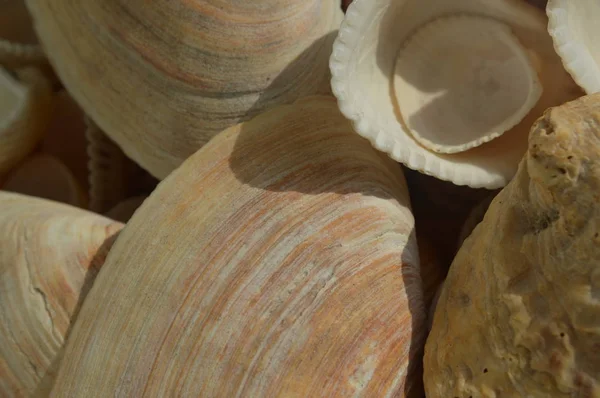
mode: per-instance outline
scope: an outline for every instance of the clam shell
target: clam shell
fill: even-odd
[[[35,392],[46,392],[58,367],[61,350],[72,323],[83,300],[106,256],[122,224],[77,208],[42,199],[0,191],[0,306],[0,396],[33,396]]]
[[[217,2],[202,0],[192,2],[179,0],[156,2],[137,0],[119,0],[108,2],[93,0],[54,0],[50,3],[45,1],[27,0],[40,39],[48,51],[48,56],[65,86],[87,113],[123,150],[126,155],[161,180],[212,137],[225,128],[252,117],[278,104],[293,102],[297,98],[311,94],[328,92],[330,75],[327,66],[334,36],[343,16],[338,0],[260,0],[246,1],[226,0]]]
[[[546,111],[532,128],[528,152],[520,164],[518,174],[493,200],[483,220],[464,243],[451,267],[440,296],[425,351],[424,378],[428,398],[465,397],[600,397],[600,358],[596,349],[600,346],[600,306],[598,300],[600,285],[600,210],[598,203],[600,180],[600,94],[594,94]]]
[[[0,177],[5,174],[32,152],[36,145],[42,137],[49,121],[52,110],[52,96],[50,84],[44,76],[37,69],[29,68],[18,71],[16,77],[0,66]]]
[[[519,162],[526,150],[529,126],[549,107],[563,103],[580,95],[579,89],[564,69],[548,35],[544,13],[520,0],[409,0],[403,1],[381,0],[355,0],[348,9],[336,40],[330,62],[333,91],[345,116],[353,122],[354,129],[361,135],[370,140],[373,146],[412,169],[458,185],[491,188],[503,187],[514,175]],[[500,137],[469,151],[457,154],[439,154],[428,150],[420,145],[407,133],[393,98],[392,78],[398,52],[404,41],[419,27],[439,17],[464,13],[492,18],[509,25],[530,54],[536,66],[544,93],[532,111],[518,124]],[[453,101],[452,93],[447,93],[442,100]]]
[[[31,196],[47,199],[72,205],[77,207],[86,208],[88,203],[85,191],[78,182],[73,174],[61,161],[52,156],[44,154],[36,154],[30,158],[10,173],[4,183],[0,186],[2,190],[14,192]]]
[[[130,160],[116,144],[90,119],[86,117],[85,121],[87,125],[86,136],[88,144],[87,151],[88,157],[90,210],[100,213],[106,212],[127,198],[136,195],[146,195],[152,191],[157,182]]]
[[[352,132],[350,125],[338,111],[334,97],[316,97],[272,109],[250,121],[223,131],[168,176],[139,208],[120,235],[83,306],[69,340],[52,397],[79,396],[90,390],[99,396],[200,396],[204,397],[349,396],[362,397],[411,396],[421,377],[413,372],[420,361],[419,349],[424,332],[425,314],[409,198],[399,165],[380,155],[366,141]]]
[[[577,84],[589,94],[600,92],[600,44],[598,40],[598,21],[600,17],[600,3],[596,0],[549,0],[546,9],[549,21],[548,30],[554,42],[555,49],[561,58],[565,68],[571,75]]]
[[[11,68],[20,67],[33,64],[40,64],[45,63],[46,58],[34,32],[33,25],[25,4],[24,0],[2,0],[0,3],[0,65]]]

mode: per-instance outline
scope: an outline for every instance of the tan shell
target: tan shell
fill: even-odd
[[[277,397],[353,396],[357,397],[412,396],[421,377],[415,373],[424,332],[425,314],[409,198],[399,165],[379,155],[366,141],[352,131],[332,97],[316,97],[274,109],[246,123],[225,130],[168,176],[139,208],[121,234],[82,309],[68,343],[64,362],[51,395],[55,397],[81,396],[92,390],[98,396]]]
[[[153,190],[157,182],[128,158],[118,146],[90,119],[86,118],[87,127],[86,132],[88,160],[90,209],[98,213],[103,213],[109,210],[127,198],[135,195],[148,194]]]
[[[121,221],[119,222],[127,223],[131,217],[135,212],[141,205],[147,197],[145,196],[137,196],[135,197],[129,198],[115,205],[112,209],[105,213],[105,217],[106,216],[114,220]]]
[[[59,160],[52,156],[44,154],[36,154],[27,160],[9,174],[5,181],[0,187],[3,190],[56,201],[82,208],[86,208],[88,203],[87,195],[74,176],[68,168]]]
[[[0,396],[31,396],[34,392],[47,389],[56,370],[62,346],[74,318],[99,269],[102,265],[113,241],[123,225],[103,217],[66,205],[27,196],[0,191]]]
[[[11,68],[20,67],[27,65],[45,63],[46,58],[35,34],[30,16],[27,10],[24,0],[0,0],[0,65]]]
[[[32,152],[36,145],[42,137],[49,121],[52,109],[52,96],[50,84],[44,76],[37,69],[29,68],[18,71],[16,77],[0,66],[0,178]]]
[[[338,0],[325,0],[181,1],[116,0],[108,2],[93,0],[55,0],[51,1],[27,0],[38,34],[63,83],[90,116],[124,151],[128,156],[161,180],[218,132],[278,104],[287,103],[306,95],[330,91],[328,61],[334,36],[343,16]]]
[[[425,351],[425,383],[428,398],[467,397],[600,397],[600,355],[600,305],[598,299],[600,284],[600,210],[598,203],[600,179],[600,94],[595,94],[549,110],[532,128],[528,151],[514,179],[493,201],[483,220],[465,242],[452,265],[442,291]]]
[[[51,120],[41,145],[41,151],[57,158],[68,167],[75,177],[77,182],[88,192],[88,169],[87,142],[85,134],[86,126],[84,119],[84,114],[66,90],[62,90],[54,96],[54,103],[55,105]]]

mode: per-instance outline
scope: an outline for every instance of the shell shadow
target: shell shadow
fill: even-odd
[[[410,203],[410,197],[401,198],[381,181],[390,181],[390,171],[382,166],[383,162],[392,162],[389,158],[375,150],[368,142],[357,134],[349,137],[348,147],[369,148],[383,160],[377,165],[373,162],[357,162],[358,166],[350,166],[338,157],[331,161],[306,162],[307,159],[323,159],[323,151],[336,150],[315,145],[302,145],[301,140],[287,139],[275,144],[267,139],[261,140],[260,135],[247,129],[242,125],[229,160],[229,167],[236,177],[242,184],[263,190],[277,192],[298,192],[310,195],[329,193],[346,194],[354,193],[386,199],[396,198],[405,203]],[[421,377],[422,359],[425,340],[422,332],[426,328],[422,291],[407,291],[408,309],[411,315],[412,329],[409,350],[412,360],[408,365],[413,378],[405,386],[402,396],[422,398],[424,394]],[[331,33],[318,40],[286,68],[272,83],[273,90],[267,92],[278,92],[275,88],[282,87],[315,52],[326,51],[330,54],[332,43],[337,33]],[[272,99],[266,96],[260,98],[248,115],[255,116],[271,106]],[[406,286],[414,286],[415,274],[407,267],[401,266],[402,278]],[[404,179],[401,167],[397,165],[398,176],[391,178],[400,183]],[[416,242],[415,229],[411,228],[409,241]],[[278,172],[282,167],[293,168],[294,172],[284,173]],[[332,96],[328,77],[326,95]],[[340,174],[349,176],[344,183],[340,183]],[[349,121],[341,118],[341,123],[348,123],[348,129],[352,129]],[[345,149],[349,156],[357,152]],[[347,183],[359,179],[359,184]],[[297,130],[292,134],[303,134]]]
[[[110,250],[121,232],[119,231],[108,237],[105,240],[92,257],[91,264],[84,278],[84,282],[81,288],[79,298],[72,314],[69,326],[65,334],[62,347],[55,356],[32,396],[33,397],[46,397],[50,395],[62,360],[67,342],[80,310],[87,295],[92,286],[97,275],[105,261]]]

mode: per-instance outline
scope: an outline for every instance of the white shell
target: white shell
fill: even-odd
[[[600,2],[596,0],[548,0],[546,11],[549,19],[548,30],[554,42],[555,50],[562,59],[565,68],[571,75],[577,84],[589,94],[600,92],[600,43],[597,38],[600,33],[598,25],[600,21]]]
[[[495,139],[519,123],[533,108],[542,94],[542,88],[538,78],[536,69],[527,51],[521,44],[508,25],[486,17],[470,15],[459,15],[439,18],[421,27],[407,39],[404,46],[398,54],[393,80],[395,96],[402,119],[413,138],[426,148],[439,153],[453,153],[462,152]],[[452,95],[452,101],[447,100],[448,95]]]
[[[520,160],[526,151],[529,128],[545,109],[580,96],[578,88],[564,69],[560,59],[554,51],[552,40],[549,36],[543,12],[521,0],[409,0],[402,1],[385,0],[355,0],[348,9],[336,40],[330,62],[332,77],[332,89],[345,116],[353,122],[354,128],[360,135],[370,140],[375,147],[412,169],[458,185],[468,185],[472,187],[498,188],[504,186],[515,174]],[[500,137],[469,151],[457,154],[441,154],[430,151],[418,144],[404,128],[391,97],[392,86],[390,81],[393,74],[398,51],[403,42],[415,29],[432,20],[444,16],[464,13],[490,17],[510,25],[514,33],[531,54],[537,67],[544,91],[542,96],[532,111],[514,128]]]

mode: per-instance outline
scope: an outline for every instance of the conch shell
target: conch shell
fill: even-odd
[[[51,395],[55,397],[83,396],[92,391],[98,396],[200,396],[205,397],[348,396],[361,397],[412,396],[421,380],[415,372],[425,331],[425,314],[409,198],[400,166],[376,152],[367,141],[355,134],[338,109],[334,97],[309,97],[271,110],[251,120],[223,131],[166,178],[140,207],[120,235],[83,306],[66,347],[65,357]]]
[[[0,65],[11,68],[22,67],[28,65],[45,63],[46,58],[34,32],[30,16],[27,10],[24,0],[0,0]]]
[[[27,1],[39,38],[48,52],[48,56],[65,86],[87,113],[123,150],[125,154],[161,180],[218,132],[278,104],[292,102],[301,96],[329,92],[329,73],[327,65],[334,36],[343,16],[339,0],[289,0],[215,1],[77,0]]]
[[[49,121],[52,109],[52,98],[51,85],[38,69],[30,68],[19,70],[15,76],[0,66],[0,177],[5,174],[33,151],[36,145],[42,137]]]
[[[580,90],[563,67],[547,31],[545,13],[521,0],[356,0],[349,6],[335,42],[330,62],[333,92],[344,115],[353,122],[355,130],[381,151],[412,169],[458,185],[492,189],[502,187],[514,176],[519,162],[527,148],[527,134],[530,126],[549,107],[561,104],[581,95]],[[467,18],[471,25],[487,25],[485,42],[480,43],[480,29],[465,33],[464,28]],[[526,90],[504,90],[516,73]],[[415,129],[428,129],[429,144],[415,136]],[[452,44],[452,39],[459,32],[469,43]],[[448,51],[439,44],[445,40],[452,47]],[[474,52],[452,51],[463,47],[472,48]],[[543,90],[538,100],[537,81]],[[456,84],[456,76],[464,80],[464,84]],[[476,91],[485,102],[476,101]],[[481,112],[472,111],[472,107],[482,107]],[[419,44],[410,46],[411,39]]]
[[[600,397],[600,355],[600,305],[598,299],[600,284],[600,208],[597,201],[600,188],[600,94],[594,94],[549,110],[534,125],[530,135],[529,150],[520,165],[517,175],[493,201],[483,220],[466,240],[451,267],[439,300],[425,350],[424,377],[427,398],[468,397]]]
[[[86,208],[88,203],[87,194],[76,179],[73,174],[61,161],[54,157],[46,154],[36,154],[24,162],[10,173],[3,184],[0,185],[2,190],[43,198],[71,205],[82,208]]]
[[[76,313],[105,258],[122,224],[80,209],[46,200],[0,191],[0,275],[0,396],[29,396],[47,389],[57,369],[62,347]]]
[[[549,20],[548,30],[553,39],[556,51],[560,56],[566,69],[577,83],[588,94],[600,92],[600,45],[598,38],[600,31],[598,24],[600,17],[600,2],[596,0],[549,0],[546,9]]]

